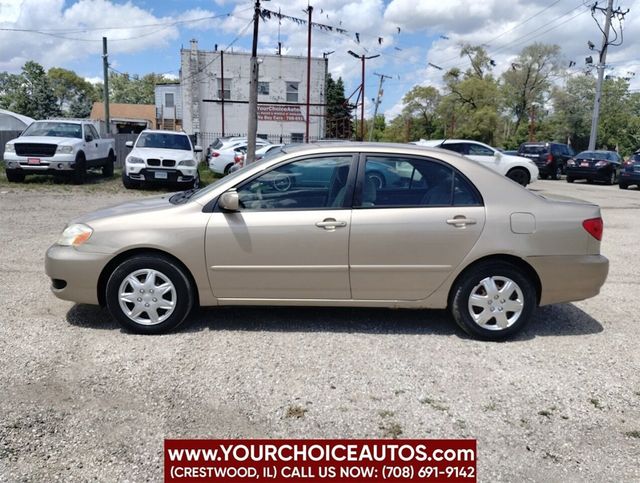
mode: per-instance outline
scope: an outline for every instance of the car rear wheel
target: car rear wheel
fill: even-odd
[[[23,182],[25,179],[25,173],[18,170],[10,169],[6,169],[5,174],[6,172],[7,180],[10,182]]]
[[[616,184],[617,180],[616,172],[614,170],[610,175],[608,180],[608,184],[611,185],[612,185]]]
[[[530,179],[530,175],[525,169],[521,168],[513,168],[507,173],[507,177],[511,179],[521,185],[525,186],[529,183]]]
[[[190,282],[183,270],[171,259],[161,256],[139,255],[126,260],[115,269],[109,278],[106,288],[106,305],[113,317],[125,328],[134,332],[145,334],[159,334],[175,329],[186,319],[194,304],[194,296]]]
[[[576,180],[572,177],[567,175],[566,180],[568,183],[572,183]]]
[[[554,171],[553,175],[552,175],[554,180],[561,180],[562,170],[560,166],[557,166]]]
[[[619,186],[620,189],[626,190],[628,187],[628,185],[623,183],[620,183]]]
[[[505,262],[486,262],[473,267],[461,277],[453,288],[450,307],[454,320],[466,332],[473,337],[485,340],[500,340],[510,337],[522,329],[530,319],[536,306],[536,290],[528,276],[515,266]]]

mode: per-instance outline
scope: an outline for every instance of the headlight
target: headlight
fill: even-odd
[[[131,164],[143,164],[146,162],[141,158],[136,157],[132,156],[129,156],[126,161]]]
[[[58,146],[56,152],[62,154],[72,154],[74,150],[73,146]]]
[[[192,159],[187,159],[189,160],[183,160],[178,163],[178,166],[189,166],[193,167],[196,166],[196,162]]]
[[[93,232],[92,228],[83,224],[73,224],[66,227],[62,234],[56,243],[63,246],[78,246],[84,243],[89,239]]]
[[[15,146],[16,145],[7,143],[5,146],[5,152],[15,152]]]

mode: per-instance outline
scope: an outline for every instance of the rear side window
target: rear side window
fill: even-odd
[[[365,208],[378,207],[382,208],[401,207],[455,206],[483,205],[478,192],[465,177],[448,165],[434,161],[412,158],[376,156],[368,156],[365,163],[364,181],[360,192],[356,199],[356,207]]]
[[[526,154],[544,154],[547,152],[547,148],[545,146],[541,145],[525,145],[521,145],[521,146],[519,150],[519,153]]]
[[[447,143],[439,146],[436,147],[438,147],[452,151],[456,152],[463,155],[468,154],[468,145],[464,143]]]

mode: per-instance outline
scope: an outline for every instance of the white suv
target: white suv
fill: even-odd
[[[131,140],[125,144],[132,150],[126,158],[123,174],[123,183],[126,188],[135,188],[144,182],[163,183],[176,183],[196,188],[200,185],[197,154],[203,150],[200,146],[193,146],[188,135],[182,132],[155,130],[143,130],[134,144]]]
[[[535,163],[528,159],[523,157],[510,155],[505,154],[492,147],[480,142],[469,140],[452,139],[440,140],[422,140],[410,143],[420,146],[435,147],[457,152],[503,175],[524,186],[537,179],[539,174],[539,170]]]

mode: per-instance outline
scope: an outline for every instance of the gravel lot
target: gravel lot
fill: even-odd
[[[638,342],[640,191],[604,186],[538,180],[530,189],[560,193],[600,203],[605,221],[604,254],[612,260],[609,278],[600,296],[583,302],[540,308],[530,326],[517,340],[504,343],[477,342],[462,335],[444,311],[423,311],[352,309],[226,308],[203,310],[179,333],[155,337],[131,335],[120,330],[103,309],[60,301],[49,292],[49,281],[43,272],[43,255],[70,217],[129,198],[150,194],[87,186],[0,186],[0,481],[161,481],[163,439],[188,437],[243,438],[269,437],[320,438],[478,438],[478,475],[484,481],[640,481],[640,352]]]

